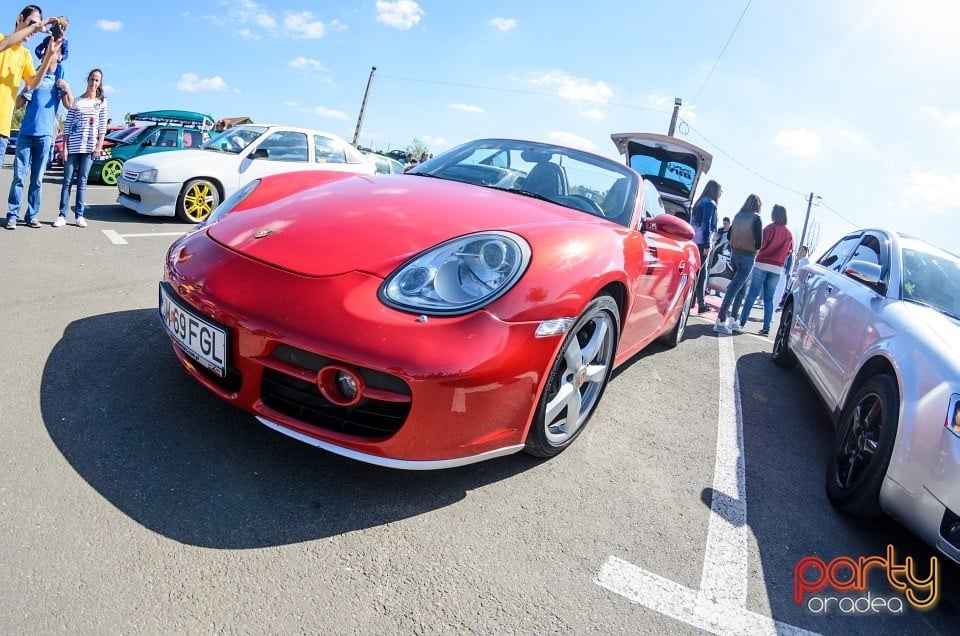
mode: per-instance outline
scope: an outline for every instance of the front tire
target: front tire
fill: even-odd
[[[891,375],[881,374],[868,379],[848,401],[841,418],[827,471],[826,486],[828,496],[833,504],[842,511],[857,516],[871,518],[881,515],[879,494],[891,457],[897,433],[899,412],[899,395],[895,379]]]
[[[220,203],[220,194],[217,186],[206,179],[193,179],[187,183],[178,199],[176,207],[176,214],[183,221],[196,224],[205,220]]]
[[[619,307],[609,295],[600,295],[591,301],[568,333],[550,370],[525,442],[525,452],[538,457],[552,457],[564,450],[579,436],[595,410],[610,378],[619,336]]]
[[[123,162],[118,159],[113,158],[106,161],[101,168],[100,180],[106,185],[112,186],[116,185],[119,177],[122,172],[122,168]]]

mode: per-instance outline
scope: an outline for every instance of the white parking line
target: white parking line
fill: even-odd
[[[717,634],[811,634],[815,633],[755,613],[747,609],[747,541],[745,473],[739,379],[736,373],[736,360],[732,338],[718,338],[720,386],[718,428],[715,468],[707,541],[700,587],[695,591],[610,555],[594,581],[599,585],[630,600],[687,624]]]
[[[121,234],[113,230],[102,230],[103,234],[115,245],[123,245],[128,244],[127,238],[155,237],[168,236],[174,236],[176,237],[184,235],[186,232],[149,233],[143,233]]]

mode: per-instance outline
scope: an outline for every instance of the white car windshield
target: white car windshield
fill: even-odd
[[[960,260],[947,254],[939,254],[929,251],[904,248],[903,253],[902,297],[906,300],[929,306],[941,312],[960,319]]]
[[[233,154],[238,154],[251,143],[267,131],[267,127],[257,126],[238,126],[227,130],[212,138],[201,146],[202,149]]]

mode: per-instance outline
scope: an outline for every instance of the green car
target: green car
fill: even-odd
[[[158,152],[181,149],[196,148],[209,139],[214,120],[209,114],[178,110],[158,110],[134,114],[131,119],[138,122],[149,122],[150,124],[132,136],[118,141],[112,146],[104,149],[104,153],[93,162],[89,176],[90,182],[98,182],[108,185],[116,185],[124,162],[132,157]]]

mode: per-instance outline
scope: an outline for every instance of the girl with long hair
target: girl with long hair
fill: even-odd
[[[66,156],[64,162],[64,176],[60,200],[59,215],[53,225],[58,228],[66,224],[72,181],[76,178],[77,188],[76,201],[74,209],[77,226],[82,228],[88,226],[84,217],[86,185],[94,157],[101,153],[107,126],[107,105],[102,86],[102,70],[94,69],[88,74],[86,91],[76,98],[73,106],[68,112],[64,127],[64,151]]]

